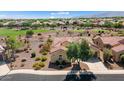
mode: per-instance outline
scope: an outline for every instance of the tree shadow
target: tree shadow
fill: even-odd
[[[51,68],[59,70],[65,69],[71,66],[71,64],[69,63],[66,64],[61,67],[55,64],[56,63],[51,63],[51,61],[48,66],[48,68]]]
[[[90,81],[98,79],[96,77],[93,73],[93,72],[88,71],[85,69],[82,70],[79,63],[77,65],[72,67],[71,71],[68,73],[67,74],[64,80],[65,81]]]

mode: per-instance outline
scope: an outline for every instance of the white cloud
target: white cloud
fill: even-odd
[[[52,12],[51,15],[69,15],[71,13],[67,12]]]

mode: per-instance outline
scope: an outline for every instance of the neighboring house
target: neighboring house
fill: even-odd
[[[124,54],[124,37],[103,37],[95,36],[97,37],[93,38],[93,41],[95,45],[99,50],[99,51],[103,51],[104,48],[107,48],[112,50],[113,59],[117,62],[121,60],[120,59],[121,54]]]
[[[112,52],[114,60],[116,61],[120,61],[120,57],[123,53],[124,55],[124,44],[121,44],[117,46],[112,48]]]
[[[0,61],[4,61],[5,59],[5,50],[0,44]]]

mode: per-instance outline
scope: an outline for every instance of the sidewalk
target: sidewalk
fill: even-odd
[[[71,72],[73,74],[74,73],[76,72],[78,75],[79,71],[72,71],[74,72],[68,71],[39,71],[28,69],[21,69],[19,70],[13,70],[8,74],[23,74],[21,73],[25,74],[29,74],[42,75],[66,75]],[[87,70],[94,73],[92,74],[124,74],[124,70],[109,70],[101,71],[97,71]],[[83,71],[82,70],[82,72],[83,72]]]

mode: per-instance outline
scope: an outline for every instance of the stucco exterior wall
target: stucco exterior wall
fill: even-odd
[[[68,61],[66,53],[66,51],[59,49],[61,50],[58,50],[54,52],[51,53],[51,63],[55,63],[59,58],[59,55],[62,55],[63,60],[64,60]]]
[[[117,52],[113,51],[112,50],[113,57],[116,62],[120,61],[120,55],[124,53],[124,51]]]
[[[99,38],[95,39],[93,41],[99,48],[103,49],[104,47],[104,45],[101,39]]]

